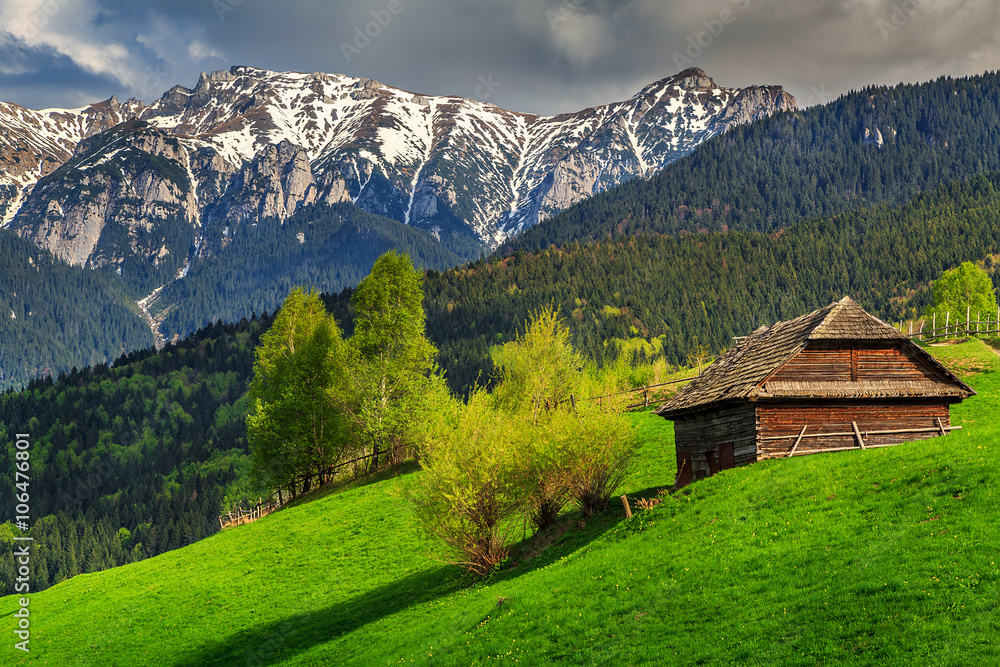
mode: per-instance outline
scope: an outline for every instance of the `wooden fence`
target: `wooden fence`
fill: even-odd
[[[257,504],[250,508],[237,507],[225,514],[219,516],[220,530],[227,527],[240,525],[251,522],[275,511],[281,504],[269,498],[266,503],[259,497]]]
[[[885,444],[867,444],[867,437],[875,435],[902,434],[910,434],[934,432],[942,436],[953,430],[960,430],[962,426],[944,426],[940,418],[936,418],[936,427],[928,428],[914,428],[860,431],[856,421],[851,421],[852,431],[821,433],[806,433],[808,425],[804,425],[797,435],[770,436],[761,438],[762,441],[795,440],[794,444],[786,456],[802,455],[849,450],[857,448],[863,449],[893,446],[899,443]],[[855,439],[855,446],[849,447],[805,449],[797,449],[804,439],[816,438],[841,437],[850,436]]]
[[[982,313],[977,313],[976,319],[971,319],[971,311],[968,307],[965,319],[961,320],[957,314],[953,321],[951,312],[946,313],[944,322],[942,326],[938,326],[937,315],[933,315],[930,322],[922,319],[917,322],[916,331],[914,331],[914,322],[910,320],[906,332],[901,321],[897,328],[911,338],[924,342],[932,342],[938,339],[956,338],[963,336],[977,336],[1000,335],[1000,307],[997,308],[996,319],[990,318],[988,313],[986,321],[982,319]],[[924,328],[930,323],[930,328]]]
[[[289,502],[293,498],[283,495],[280,488],[277,492],[277,500],[273,495],[265,501],[259,497],[257,504],[250,508],[238,507],[225,514],[219,516],[220,530],[232,526],[236,526],[254,521],[271,513]],[[321,471],[307,475],[296,477],[292,482],[305,488],[306,482],[310,482],[310,492],[319,489],[323,484],[332,481],[340,469],[359,462],[373,459],[389,452],[389,450],[382,450],[347,461],[341,462]],[[315,487],[311,483],[314,478],[318,479]],[[295,498],[304,494],[299,493]]]
[[[625,394],[641,394],[643,398],[642,402],[633,403],[625,407],[629,410],[641,408],[645,408],[665,402],[673,395],[673,392],[667,393],[662,390],[656,391],[657,389],[668,386],[684,382],[689,382],[695,378],[691,377],[640,387],[622,393]]]

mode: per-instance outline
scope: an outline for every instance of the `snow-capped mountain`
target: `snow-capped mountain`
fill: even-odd
[[[74,264],[106,265],[125,262],[130,238],[131,253],[183,273],[190,243],[201,253],[224,247],[226,235],[236,226],[270,217],[282,220],[308,204],[347,202],[439,235],[473,233],[489,247],[582,199],[630,178],[648,176],[730,126],[794,107],[795,99],[776,86],[733,89],[719,86],[696,67],[646,86],[629,100],[550,117],[508,111],[487,103],[454,96],[425,96],[386,86],[374,81],[333,74],[276,73],[244,66],[201,76],[194,90],[177,85],[152,104],[111,100],[80,109],[32,111],[13,104],[0,105],[0,222]],[[156,231],[167,218],[187,224],[186,233]]]

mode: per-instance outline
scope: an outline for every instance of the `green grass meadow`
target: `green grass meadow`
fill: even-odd
[[[420,473],[412,463],[367,480],[329,489],[262,519],[146,561],[75,578],[31,597],[31,654],[13,650],[15,597],[0,598],[1,664],[126,666],[480,664],[1000,665],[1000,471],[1000,356],[979,341],[931,350],[970,382],[980,394],[953,408],[953,423],[964,428],[948,436],[896,447],[776,460],[730,470],[693,484],[628,522],[618,501],[582,526],[571,513],[563,524],[518,546],[511,566],[487,582],[475,582],[456,568],[431,559],[437,545],[420,534],[404,492]],[[651,497],[674,480],[672,424],[647,412],[634,414],[643,440],[640,463],[624,489],[630,497]]]

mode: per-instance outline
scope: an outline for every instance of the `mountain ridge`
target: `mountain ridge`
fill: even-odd
[[[141,120],[181,141],[189,153],[212,152],[214,180],[230,183],[236,174],[268,147],[287,141],[301,148],[310,169],[300,169],[304,188],[295,198],[304,205],[317,201],[329,204],[351,201],[366,210],[440,233],[467,227],[488,247],[585,197],[633,177],[646,176],[694,148],[698,143],[731,127],[795,105],[794,98],[778,86],[753,86],[741,89],[721,87],[696,67],[649,84],[627,100],[552,116],[507,111],[489,103],[449,95],[433,96],[412,93],[367,79],[321,73],[274,72],[243,66],[201,75],[194,89],[176,85],[150,105],[133,99],[123,104],[113,98],[81,109],[31,111],[8,103],[0,107],[0,166],[17,158],[24,165],[0,177],[0,206],[5,224],[20,230],[31,224],[14,220],[36,182],[57,169],[49,160],[63,164],[82,140],[127,120]],[[211,193],[199,206],[200,210],[213,205]]]

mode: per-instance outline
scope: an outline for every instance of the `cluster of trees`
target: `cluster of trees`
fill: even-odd
[[[591,198],[530,229],[506,245],[511,250],[529,250],[578,241],[599,240],[623,234],[745,230],[774,231],[806,219],[877,205],[905,203],[918,193],[1000,167],[1000,71],[956,80],[948,77],[917,85],[873,86],[846,95],[833,102],[775,116],[733,129],[709,140],[650,179],[636,179]]]
[[[80,267],[71,267],[7,229],[0,229],[0,367],[0,391],[13,387],[22,387],[35,377],[69,371],[73,368],[110,362],[125,349],[135,349],[153,344],[152,334],[121,287],[108,276]]]
[[[257,349],[247,422],[253,482],[263,489],[294,495],[330,478],[336,465],[361,460],[369,473],[382,460],[400,461],[405,455],[417,455],[425,472],[413,497],[426,529],[444,540],[458,561],[477,574],[486,575],[506,559],[516,518],[524,517],[540,530],[551,524],[568,502],[575,502],[587,516],[605,504],[627,473],[635,449],[636,435],[623,414],[623,402],[610,399],[598,403],[588,399],[605,391],[595,369],[570,345],[569,331],[551,307],[534,314],[523,335],[491,351],[496,370],[492,391],[478,384],[464,402],[453,397],[433,363],[435,348],[426,337],[420,275],[407,257],[391,252],[383,255],[352,295],[354,333],[347,339],[316,293],[293,289]]]
[[[159,351],[151,347],[119,358],[111,365],[102,364],[30,382],[25,391],[0,394],[0,438],[6,453],[0,460],[0,519],[12,520],[15,514],[14,433],[28,433],[30,444],[31,534],[38,556],[31,559],[33,589],[41,589],[76,575],[120,565],[190,544],[219,530],[218,515],[248,494],[248,449],[245,437],[245,417],[249,408],[246,393],[253,365],[253,349],[271,321],[266,316],[228,325],[215,324]],[[0,528],[0,595],[12,593],[15,568],[2,536],[11,534],[10,524]]]
[[[586,517],[605,505],[624,478],[632,464],[636,446],[635,430],[624,416],[624,402],[611,398],[598,402],[591,399],[605,390],[594,369],[570,344],[568,330],[551,307],[535,313],[522,336],[491,351],[497,372],[492,392],[481,386],[474,388],[465,404],[443,392],[434,393],[434,419],[428,421],[420,453],[424,473],[411,494],[423,527],[449,546],[449,558],[481,576],[488,575],[507,558],[515,529],[528,522],[540,531],[555,522],[564,506],[573,501]]]
[[[381,460],[400,460],[412,449],[430,385],[442,381],[431,371],[435,350],[424,334],[425,316],[422,304],[421,277],[408,257],[390,250],[376,261],[371,273],[353,291],[354,333],[345,340],[335,318],[327,312],[318,293],[297,288],[288,295],[270,330],[264,335],[258,348],[249,394],[251,411],[247,418],[247,431],[251,446],[252,478],[261,489],[284,491],[292,496],[330,478],[333,467],[350,459],[365,459],[364,470],[374,470]]]

